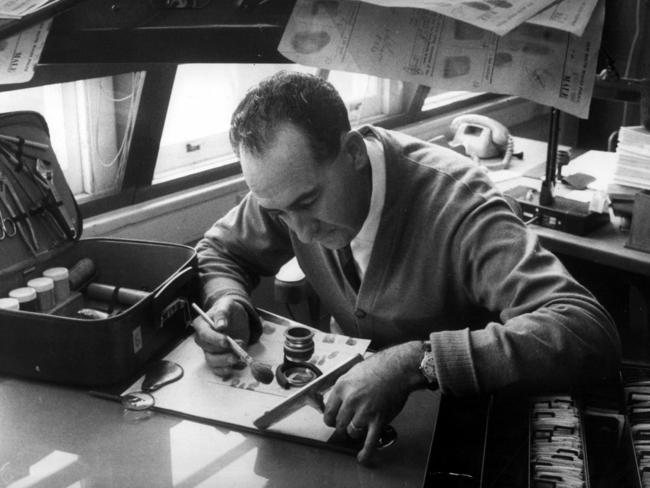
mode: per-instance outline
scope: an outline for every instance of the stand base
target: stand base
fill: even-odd
[[[600,213],[590,212],[587,204],[556,196],[551,205],[539,205],[539,192],[524,186],[518,186],[505,192],[505,194],[515,199],[522,209],[523,219],[544,227],[550,228],[582,236],[609,222],[610,218],[609,213]]]

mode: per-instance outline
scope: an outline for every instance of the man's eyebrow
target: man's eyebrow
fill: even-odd
[[[293,209],[300,206],[302,204],[307,201],[309,201],[315,197],[319,193],[320,189],[317,187],[315,187],[305,192],[300,195],[289,204],[285,207],[288,209]]]

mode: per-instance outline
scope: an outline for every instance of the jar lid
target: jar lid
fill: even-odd
[[[19,301],[15,298],[0,298],[0,309],[11,310],[18,310],[20,309],[19,305]]]
[[[9,292],[9,297],[17,299],[21,303],[28,302],[32,300],[36,299],[37,295],[35,289],[31,287],[20,287],[14,289]]]
[[[52,278],[46,277],[38,277],[28,281],[27,284],[28,286],[34,288],[38,292],[43,292],[53,290],[54,286],[54,282]]]
[[[53,267],[43,271],[43,276],[50,278],[57,281],[69,278],[69,272],[68,268],[62,267]]]

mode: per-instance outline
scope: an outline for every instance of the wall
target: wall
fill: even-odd
[[[646,0],[606,0],[606,17],[601,48],[601,67],[605,66],[606,54],[615,60],[615,67],[621,76],[625,76],[627,64],[636,27],[637,19],[641,30],[641,35],[630,66],[629,76],[633,78],[650,78],[650,17],[648,13],[650,1]],[[580,121],[578,144],[584,148],[606,150],[608,137],[622,125],[639,125],[638,104],[629,104],[626,121],[624,118],[625,105],[619,102],[603,100],[592,100],[589,120]],[[640,6],[640,16],[636,15],[637,1]]]

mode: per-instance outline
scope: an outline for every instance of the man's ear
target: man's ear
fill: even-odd
[[[366,146],[363,138],[359,132],[352,129],[341,136],[341,147],[344,152],[352,161],[356,169],[360,169],[369,163],[369,161]]]

